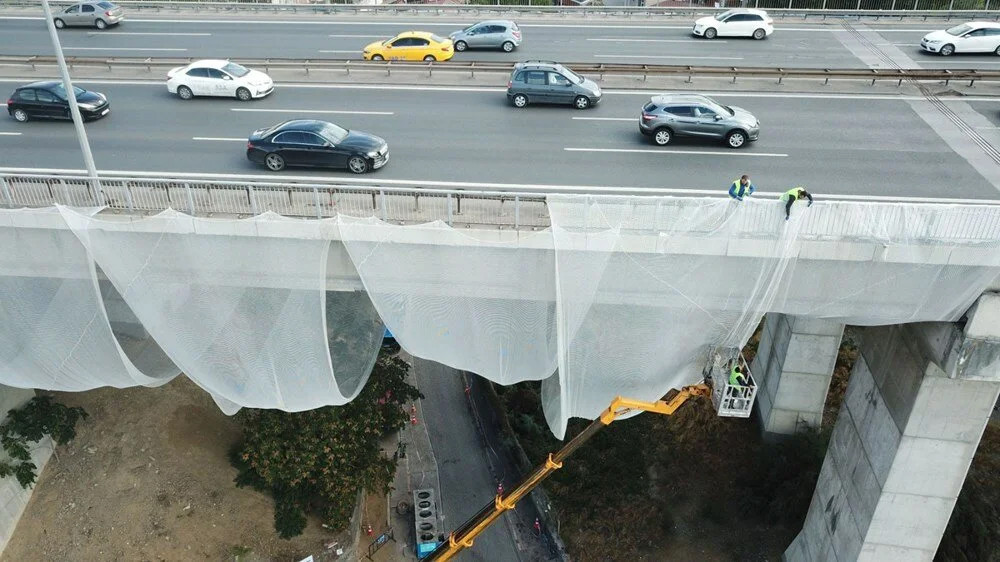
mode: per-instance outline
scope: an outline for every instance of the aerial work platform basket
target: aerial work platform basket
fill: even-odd
[[[716,348],[711,351],[710,356],[705,368],[705,380],[712,386],[712,401],[718,416],[748,418],[751,414],[758,387],[740,348]],[[729,377],[732,370],[737,364],[741,367],[741,371],[748,384],[730,384]]]

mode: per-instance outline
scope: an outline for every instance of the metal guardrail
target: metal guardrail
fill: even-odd
[[[185,10],[227,13],[263,13],[342,14],[473,15],[499,12],[523,15],[544,14],[591,16],[661,17],[666,16],[690,17],[695,14],[712,13],[734,7],[768,9],[775,18],[884,18],[1000,19],[1000,0],[619,0],[629,5],[600,5],[594,0],[474,0],[461,4],[426,4],[422,1],[398,0],[379,4],[357,3],[346,0],[241,0],[222,2],[191,0],[169,1],[120,0],[115,2],[130,12],[177,12]],[[38,8],[37,0],[0,0],[0,8]],[[68,5],[73,2],[58,2],[53,4]]]
[[[864,68],[834,69],[762,67],[726,67],[635,64],[582,63],[563,63],[576,72],[602,80],[607,76],[621,76],[640,77],[645,81],[650,77],[686,77],[689,83],[694,76],[731,78],[734,84],[738,78],[776,78],[779,84],[785,79],[823,79],[826,84],[831,79],[849,79],[870,81],[873,85],[878,81],[896,81],[899,86],[904,80],[942,82],[946,85],[953,80],[968,80],[971,87],[976,81],[1000,81],[1000,70],[954,69],[868,69]],[[474,78],[477,72],[509,74],[514,69],[515,62],[451,61],[443,62],[365,61],[345,59],[240,59],[240,63],[250,67],[262,68],[267,72],[280,69],[312,71],[342,71],[348,76],[352,70],[369,71],[384,71],[388,77],[394,70],[404,72],[426,72],[429,77],[435,72],[468,73]],[[108,69],[138,67],[151,72],[154,68],[163,70],[188,64],[196,58],[115,58],[66,56],[67,65],[71,68],[100,66]],[[39,66],[49,66],[57,64],[54,56],[16,56],[0,55],[0,65],[30,65],[34,71]]]
[[[0,208],[47,207],[57,204],[72,206],[102,206],[114,214],[143,215],[174,209],[195,216],[249,217],[269,211],[288,217],[330,218],[340,214],[357,217],[375,217],[395,224],[417,224],[440,220],[454,226],[537,230],[551,226],[545,193],[467,190],[426,189],[416,185],[403,187],[359,186],[348,181],[340,183],[222,181],[160,177],[143,178],[112,175],[101,177],[98,190],[86,176],[75,174],[29,174],[0,172]],[[1000,237],[1000,203],[988,201],[978,205],[920,204],[915,211],[912,206],[883,203],[864,203],[872,208],[882,206],[877,232],[872,231],[873,225],[858,220],[858,203],[829,198],[820,206],[814,206],[799,233],[805,238],[823,241],[856,240],[885,242],[891,240],[904,244],[951,244],[995,251]],[[675,195],[652,204],[636,206],[625,230],[669,232],[673,225],[705,203],[701,197],[683,197]],[[780,209],[754,205],[741,211],[737,231],[747,238],[766,239],[782,230]],[[700,234],[685,230],[674,234],[686,236]],[[571,228],[591,228],[595,225],[573,224]],[[706,224],[705,228],[714,229],[715,224]]]

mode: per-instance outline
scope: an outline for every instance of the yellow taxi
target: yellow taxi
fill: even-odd
[[[446,61],[452,58],[454,51],[452,41],[429,32],[415,31],[402,32],[394,37],[385,41],[371,43],[364,48],[363,59],[376,61],[387,60],[420,61]]]

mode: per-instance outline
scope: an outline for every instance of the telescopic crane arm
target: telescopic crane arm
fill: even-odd
[[[492,503],[486,505],[477,513],[449,535],[448,540],[442,543],[427,556],[426,560],[435,562],[450,560],[464,549],[472,546],[475,539],[506,511],[514,508],[518,502],[553,472],[562,467],[564,460],[600,430],[625,414],[638,410],[668,415],[672,414],[692,396],[711,396],[711,388],[703,383],[685,387],[680,390],[667,395],[666,399],[654,402],[646,402],[619,397],[615,398],[607,409],[596,419],[555,453],[550,453],[544,463],[536,468],[529,474],[506,496],[498,494]]]

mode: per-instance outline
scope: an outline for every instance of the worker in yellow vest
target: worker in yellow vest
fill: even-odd
[[[789,219],[792,205],[795,201],[803,199],[808,199],[809,202],[807,206],[811,206],[813,203],[813,198],[803,187],[799,186],[791,189],[781,195],[779,199],[785,203],[786,221]]]
[[[755,186],[752,184],[748,175],[743,175],[738,179],[734,180],[729,189],[729,195],[733,198],[742,201],[744,196],[750,196],[755,190]]]

